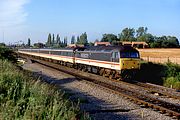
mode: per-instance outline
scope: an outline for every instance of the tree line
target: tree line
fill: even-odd
[[[164,36],[158,37],[147,32],[148,30],[148,28],[146,27],[140,27],[136,30],[133,28],[127,28],[123,29],[121,33],[117,35],[113,34],[103,34],[103,36],[101,40],[103,42],[110,42],[112,44],[118,44],[120,42],[127,41],[131,42],[136,41],[141,42],[145,42],[149,44],[149,47],[154,48],[175,48],[179,47],[179,43],[178,39],[174,36]]]
[[[66,47],[68,43],[67,37],[64,37],[64,38],[62,41],[59,34],[58,33],[55,40],[55,35],[50,33],[49,33],[47,41],[45,45],[47,46],[45,47],[51,47],[55,48]],[[77,36],[77,38],[73,35],[70,42],[72,44],[78,44],[87,46],[88,44],[87,33],[85,33],[87,32],[83,33],[79,36]]]
[[[151,48],[175,48],[179,47],[179,43],[178,39],[174,36],[164,36],[158,37],[150,33],[148,33],[148,28],[146,27],[139,27],[138,29],[130,28],[124,28],[118,35],[107,33],[102,35],[102,38],[99,40],[95,40],[95,42],[99,41],[104,42],[109,42],[113,45],[118,45],[125,41],[132,42],[136,41],[139,42],[146,42],[149,46]],[[45,44],[41,43],[36,43],[35,42],[34,47],[42,47],[57,48],[66,47],[68,43],[68,39],[69,38],[65,37],[61,40],[60,36],[58,33],[55,38],[55,34],[53,34],[49,33],[48,36],[47,41]],[[88,41],[88,37],[86,31],[79,36],[77,36],[77,37],[73,35],[70,40],[70,44],[75,44],[87,46],[91,46],[95,43],[89,42]],[[30,38],[29,37],[27,46],[31,46]]]
[[[67,45],[67,37],[64,37],[63,41],[61,41],[61,39],[58,33],[55,40],[55,35],[54,34],[50,34],[49,32],[48,38],[46,43],[46,47],[52,47],[56,48],[61,47],[66,47]]]

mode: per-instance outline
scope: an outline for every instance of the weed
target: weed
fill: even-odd
[[[88,115],[81,113],[77,103],[77,105],[76,105],[64,98],[64,94],[56,88],[53,86],[46,83],[43,83],[38,80],[32,80],[32,78],[17,69],[17,68],[7,61],[4,61],[0,60],[0,64],[3,66],[0,73],[0,118],[5,120],[8,119],[38,119],[43,120],[50,119],[55,120],[55,119],[59,120],[63,119],[67,120],[72,119],[77,119],[77,117],[85,119],[89,119]]]

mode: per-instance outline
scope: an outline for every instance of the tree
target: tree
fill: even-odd
[[[161,39],[162,42],[161,47],[166,48],[174,48],[179,47],[179,42],[177,38],[176,37],[168,36],[162,36]]]
[[[67,37],[64,38],[63,47],[65,47],[67,46]]]
[[[71,40],[71,44],[75,44],[75,36],[72,36]]]
[[[31,41],[29,37],[28,40],[27,46],[30,47],[31,45]]]
[[[59,34],[57,34],[56,40],[56,44],[59,45],[60,45],[61,42]]]
[[[147,34],[148,27],[147,29],[147,27],[143,28],[145,27],[139,27],[136,31],[136,36],[139,37],[144,35]]]
[[[149,44],[155,41],[155,36],[151,35],[153,34],[148,33],[146,35],[145,33],[145,38],[146,38],[145,42],[147,42]]]
[[[44,48],[45,45],[42,43],[34,43],[34,48]]]
[[[173,36],[164,36],[160,37],[155,37],[155,41],[149,45],[152,47],[155,48],[175,48],[179,47],[179,42],[177,38]]]
[[[79,40],[77,40],[77,44],[81,44],[85,46],[88,45],[87,35],[86,32],[84,33],[80,36]]]
[[[175,48],[179,47],[179,41],[176,37],[172,36],[167,36],[168,42],[169,40],[169,45],[168,46],[172,48]]]
[[[134,38],[135,32],[134,28],[125,28],[125,30],[124,28],[120,34],[118,34],[119,36],[120,41],[136,41],[135,36]]]
[[[49,33],[47,42],[46,43],[46,44],[49,48],[52,44],[51,34]]]
[[[80,43],[80,39],[78,35],[77,38],[77,43],[76,41],[77,44]]]
[[[93,42],[89,42],[88,46],[94,46],[94,43]]]
[[[52,42],[52,47],[55,43],[55,35],[53,33]]]
[[[58,48],[63,47],[61,45],[61,41],[59,35],[60,34],[57,34],[55,42],[53,46],[53,48]]]
[[[153,42],[154,42],[155,39],[153,35],[149,33],[145,34],[141,36],[138,36],[137,39],[137,41],[140,41],[145,42],[149,44]]]
[[[108,42],[112,43],[114,41],[118,41],[118,39],[116,35],[112,34],[103,34],[103,39],[102,37],[101,42]]]
[[[95,42],[99,42],[98,38],[97,40],[96,38]]]

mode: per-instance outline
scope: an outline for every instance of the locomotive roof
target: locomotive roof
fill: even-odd
[[[136,49],[130,46],[91,46],[93,47],[88,47],[83,51],[99,51],[103,52],[101,51],[107,52],[111,52],[115,50],[117,50],[121,52],[138,52]]]

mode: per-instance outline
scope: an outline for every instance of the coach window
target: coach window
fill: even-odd
[[[70,52],[67,52],[67,56],[70,56]]]
[[[67,52],[63,52],[63,56],[66,56]]]
[[[73,55],[71,51],[70,54],[71,57]]]

